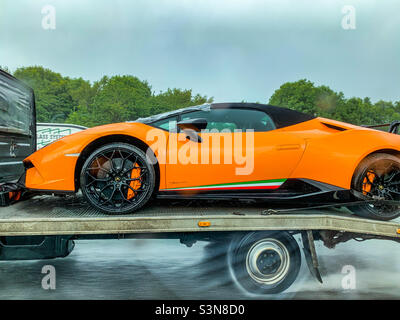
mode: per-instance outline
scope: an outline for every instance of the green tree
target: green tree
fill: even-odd
[[[79,104],[78,108],[69,116],[68,121],[91,126],[95,125],[119,122],[135,119],[140,116],[148,112],[142,108],[146,105],[147,99],[151,98],[151,88],[146,81],[140,81],[137,77],[131,76],[114,76],[110,78],[105,76],[100,81],[95,82],[92,89],[94,93],[93,99],[90,94],[83,96],[87,104]]]
[[[303,79],[298,81],[285,83],[278,89],[274,92],[269,101],[270,104],[285,107],[307,113],[315,115],[334,119],[359,125],[367,125],[389,123],[394,120],[400,119],[400,102],[380,101],[373,104],[369,97],[363,98],[354,97],[346,99],[341,91],[338,93],[326,86],[316,86],[309,80]]]
[[[146,82],[132,76],[115,76],[110,78],[104,77],[100,80],[94,83],[92,90],[95,94],[89,105],[81,104],[68,117],[67,122],[89,126],[126,121],[148,116],[189,106],[201,104],[213,101],[205,96],[197,95],[192,95],[192,90],[172,89],[156,94],[152,93],[150,85]]]
[[[73,108],[73,99],[70,94],[68,88],[69,82],[69,78],[63,78],[60,74],[44,68],[40,66],[34,66],[32,67],[28,67],[18,68],[14,73],[15,77],[25,82],[34,89],[36,99],[37,117],[37,122],[64,122]]]
[[[207,96],[202,96],[198,94],[194,96],[191,89],[185,90],[175,88],[169,89],[156,95],[154,93],[148,101],[148,107],[147,109],[150,115],[161,113],[191,106],[196,105],[207,103],[211,103],[213,100],[213,98],[207,98]]]
[[[294,82],[288,82],[280,86],[280,88],[275,91],[269,100],[269,104],[288,108],[302,112],[312,114],[326,116],[330,115],[335,108],[343,102],[343,94],[335,92],[326,86],[322,86],[316,87],[313,82],[305,79]]]
[[[94,89],[91,85],[89,81],[83,80],[82,78],[78,78],[74,79],[67,78],[67,89],[72,99],[72,112],[76,111],[79,106],[87,107],[92,104],[96,93]]]

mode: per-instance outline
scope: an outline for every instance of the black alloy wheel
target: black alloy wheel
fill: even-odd
[[[400,206],[395,204],[379,203],[379,200],[400,201],[400,160],[396,156],[382,153],[376,153],[366,158],[359,166],[353,179],[353,189],[372,199],[376,199],[377,203],[368,203],[356,206],[348,207],[357,215],[368,218],[380,220],[390,220],[400,216]]]
[[[80,176],[80,183],[83,195],[90,204],[103,212],[110,214],[124,214],[131,213],[137,210],[147,203],[153,192],[155,185],[155,172],[153,167],[146,158],[146,154],[138,148],[132,145],[124,143],[112,143],[103,146],[93,152],[85,162],[82,168]]]

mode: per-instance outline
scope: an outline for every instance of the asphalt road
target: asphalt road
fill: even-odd
[[[400,298],[400,244],[391,241],[371,240],[359,243],[353,240],[347,243],[339,244],[335,250],[326,249],[320,242],[316,245],[319,256],[324,284],[320,284],[311,277],[304,261],[299,276],[294,285],[282,294],[273,296],[258,296],[250,295],[238,288],[230,279],[229,273],[224,269],[223,254],[214,247],[203,243],[196,243],[191,249],[181,245],[178,240],[82,240],[76,242],[76,247],[69,257],[43,261],[30,261],[0,262],[0,299],[396,299]],[[56,290],[44,290],[41,285],[44,276],[41,272],[44,265],[53,265],[56,271]],[[355,289],[343,288],[342,283],[347,274],[342,272],[350,269],[355,272]]]

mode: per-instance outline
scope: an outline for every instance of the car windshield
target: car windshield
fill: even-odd
[[[143,118],[139,118],[132,122],[139,122],[147,124],[150,123],[164,119],[187,111],[187,112],[194,111],[205,111],[210,110],[210,104],[202,104],[204,105],[193,106],[185,108],[183,108],[171,111],[159,114],[148,117]]]

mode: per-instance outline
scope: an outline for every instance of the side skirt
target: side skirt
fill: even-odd
[[[278,193],[242,192],[218,193],[183,193],[163,191],[158,192],[157,198],[162,199],[186,199],[222,200],[239,199],[248,200],[264,200],[281,202],[282,201],[288,201],[292,200],[296,201],[300,200],[310,202],[317,202],[334,201],[339,203],[351,199],[351,195],[350,190],[341,190],[339,191],[320,191],[312,193],[303,194],[295,193]]]

